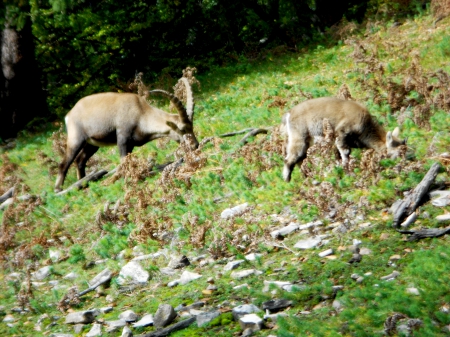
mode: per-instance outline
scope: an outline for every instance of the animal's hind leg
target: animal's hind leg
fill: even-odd
[[[285,158],[285,162],[283,170],[283,179],[288,183],[291,179],[292,172],[296,164],[300,165],[305,158],[308,145],[307,141],[304,139],[300,139],[289,139],[286,149],[287,154]]]
[[[347,167],[349,161],[350,149],[345,140],[347,134],[344,130],[340,130],[336,132],[337,136],[335,142],[336,146],[338,150],[342,160],[342,164],[344,168]]]
[[[85,141],[80,141],[73,144],[70,143],[70,139],[68,136],[68,142],[67,144],[65,156],[63,160],[59,165],[59,170],[57,179],[55,185],[55,192],[61,191],[61,187],[62,187],[68,170],[70,166],[80,151],[85,145]]]
[[[99,148],[100,147],[87,143],[84,146],[77,156],[75,160],[77,167],[77,177],[78,179],[82,179],[86,175],[85,170],[87,161],[96,153]]]

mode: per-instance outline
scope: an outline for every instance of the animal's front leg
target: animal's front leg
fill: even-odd
[[[337,137],[335,143],[336,146],[338,150],[342,160],[342,166],[345,168],[349,167],[348,166],[349,161],[350,147],[346,144],[345,139],[346,133],[343,131],[341,131],[337,133]]]

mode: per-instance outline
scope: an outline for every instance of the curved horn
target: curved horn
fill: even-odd
[[[186,112],[190,121],[193,122],[194,106],[195,105],[191,86],[187,78],[183,77],[178,81],[182,81],[184,83],[186,90]]]
[[[176,108],[183,122],[190,122],[190,120],[186,110],[181,101],[174,95],[164,90],[158,89],[153,90],[149,91],[150,95],[152,93],[158,93],[163,95],[169,98]]]

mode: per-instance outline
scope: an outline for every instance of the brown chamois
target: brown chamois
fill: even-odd
[[[406,145],[406,139],[402,140],[398,139],[399,129],[395,128],[393,132],[386,132],[370,114],[366,108],[357,102],[330,97],[324,97],[308,100],[297,105],[284,115],[282,121],[287,137],[285,144],[286,155],[283,171],[283,179],[289,183],[295,164],[300,165],[305,158],[308,150],[316,137],[323,137],[323,120],[327,118],[336,135],[335,145],[342,159],[342,163],[344,167],[348,164],[351,148],[369,148],[380,152],[386,149],[389,157],[394,158],[399,155],[399,146]]]
[[[192,135],[193,145],[197,149],[198,143],[193,130],[194,101],[191,87],[187,78],[183,77],[179,80],[185,84],[187,101],[185,108],[180,100],[172,94],[163,90],[153,90],[149,93],[159,93],[167,96],[178,110],[178,114],[171,114],[149,105],[144,97],[131,93],[100,93],[87,96],[79,100],[66,116],[65,121],[67,132],[67,144],[65,156],[59,166],[59,170],[55,186],[55,191],[60,191],[69,167],[74,160],[76,164],[78,179],[84,178],[85,174],[86,161],[102,146],[111,146],[117,144],[121,158],[132,152],[134,147],[143,145],[155,139],[166,136],[180,143],[185,135]]]

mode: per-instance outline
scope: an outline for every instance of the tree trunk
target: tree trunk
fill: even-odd
[[[41,76],[36,62],[34,45],[30,18],[20,31],[10,27],[5,27],[0,33],[1,54],[0,91],[0,117],[2,122],[0,124],[0,139],[4,139],[16,136],[18,131],[22,130],[33,118],[46,116],[49,113],[46,105],[46,96],[41,84]]]

